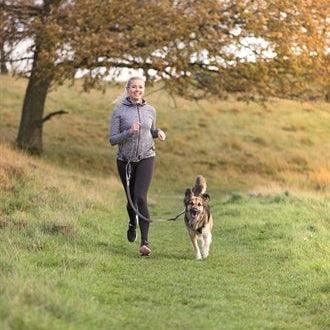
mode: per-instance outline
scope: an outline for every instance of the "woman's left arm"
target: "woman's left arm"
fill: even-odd
[[[154,138],[158,138],[162,141],[164,141],[166,139],[166,135],[165,132],[158,128],[154,128],[156,127],[156,112],[154,109],[153,115],[153,119],[151,129],[150,129],[152,137]]]

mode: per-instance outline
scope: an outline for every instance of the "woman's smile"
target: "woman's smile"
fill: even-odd
[[[132,101],[138,102],[142,100],[144,93],[144,82],[141,80],[133,80],[128,88],[127,93],[128,91],[128,95]]]

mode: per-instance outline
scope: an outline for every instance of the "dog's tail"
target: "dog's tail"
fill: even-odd
[[[196,178],[195,185],[192,189],[193,192],[195,196],[197,196],[206,192],[207,186],[205,178],[201,175],[198,175]]]

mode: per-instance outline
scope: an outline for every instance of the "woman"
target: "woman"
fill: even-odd
[[[117,162],[117,166],[120,177],[126,193],[126,166],[129,161],[131,165],[130,186],[130,194],[136,209],[146,218],[150,217],[147,204],[147,194],[154,170],[155,152],[154,138],[159,138],[162,142],[167,137],[162,130],[155,127],[156,117],[156,113],[154,108],[146,103],[143,97],[145,89],[144,80],[140,77],[133,77],[128,80],[125,90],[124,96],[117,102],[111,117],[110,130],[109,138],[111,145],[118,145]],[[145,256],[150,255],[151,251],[148,240],[149,222],[141,217],[138,217],[129,202],[127,202],[127,208],[129,219],[127,234],[128,241],[134,242],[136,238],[136,228],[138,219],[141,234],[140,255]]]

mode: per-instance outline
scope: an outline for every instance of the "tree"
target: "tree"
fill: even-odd
[[[326,1],[286,0],[276,1],[230,0],[128,0],[124,2],[119,0],[104,1],[100,0],[47,0],[41,1],[26,0],[0,1],[0,8],[13,18],[20,30],[21,38],[31,38],[34,42],[31,48],[33,62],[23,105],[22,116],[17,139],[17,146],[33,153],[42,153],[42,132],[44,119],[44,105],[48,91],[52,84],[61,83],[68,79],[74,79],[77,70],[84,70],[84,89],[96,87],[99,81],[115,69],[125,68],[142,69],[150,82],[163,78],[165,88],[171,92],[195,99],[213,95],[224,97],[229,93],[248,98],[273,96],[292,97],[301,97],[308,88],[311,81],[323,86],[329,83],[327,72],[329,66],[327,30]],[[12,33],[14,39],[18,33]]]
[[[6,74],[8,73],[7,64],[6,66],[7,60],[7,53],[6,53],[4,44],[0,38],[0,74]]]
[[[15,37],[14,38],[15,30],[15,24],[11,16],[5,11],[1,11],[0,14],[0,74],[7,74],[8,72],[7,64],[10,60],[11,50],[13,49]]]

